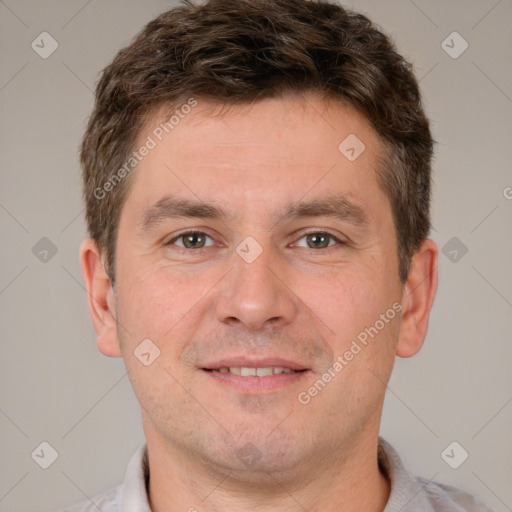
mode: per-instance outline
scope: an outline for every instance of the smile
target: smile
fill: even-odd
[[[237,375],[244,377],[263,377],[277,374],[286,373],[295,373],[300,370],[294,370],[290,368],[275,366],[277,367],[224,367],[217,369],[209,370],[211,371],[223,373],[229,373]]]
[[[287,366],[229,366],[219,365],[219,367],[201,368],[204,374],[211,382],[221,386],[225,389],[248,395],[273,393],[283,390],[289,386],[298,386],[311,371],[305,368],[300,368],[294,369]]]

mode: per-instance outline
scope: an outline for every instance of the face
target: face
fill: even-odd
[[[202,100],[160,141],[152,134],[160,119],[156,117],[140,135],[141,146],[150,135],[157,144],[138,164],[120,218],[116,255],[115,315],[118,322],[117,339],[133,387],[142,408],[146,437],[163,442],[170,452],[199,458],[204,464],[238,471],[249,465],[269,472],[296,469],[349,452],[364,436],[377,435],[385,387],[392,369],[400,327],[400,304],[404,290],[399,280],[395,230],[390,202],[376,180],[378,136],[360,115],[348,107],[309,94],[302,99],[292,96],[233,107],[217,116],[214,104]]]

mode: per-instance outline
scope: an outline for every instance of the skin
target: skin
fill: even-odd
[[[232,107],[220,115],[216,103],[202,100],[138,165],[121,213],[116,252],[116,283],[114,291],[102,264],[102,256],[93,240],[83,241],[80,258],[99,350],[107,356],[123,358],[141,409],[150,462],[149,498],[153,512],[186,510],[209,511],[383,511],[391,486],[377,465],[377,440],[385,391],[396,356],[409,357],[421,350],[437,285],[437,245],[426,239],[413,257],[406,285],[399,281],[396,235],[390,202],[378,184],[376,175],[378,136],[362,116],[349,107],[310,94],[262,100],[250,105]],[[271,391],[246,391],[224,384],[202,369],[208,362],[237,355],[252,358],[279,355],[308,368],[295,380]],[[339,193],[364,210],[368,221],[365,226],[328,216],[276,220],[272,215],[289,202],[324,198]],[[164,196],[213,202],[227,211],[227,219],[167,218],[145,231],[140,227],[144,211]],[[308,390],[350,346],[360,332],[376,323],[396,302],[402,305],[401,315],[396,315],[305,405],[298,400],[298,394]],[[337,147],[349,134],[356,134],[367,148],[353,163]],[[147,367],[134,355],[134,349],[147,337],[160,349],[160,356]],[[235,249],[250,235],[264,251],[249,264]],[[188,244],[179,236],[192,228],[207,234]],[[157,112],[139,136],[141,144],[161,119]],[[250,467],[236,455],[242,447],[257,454]],[[318,241],[314,234],[328,233],[341,240]]]

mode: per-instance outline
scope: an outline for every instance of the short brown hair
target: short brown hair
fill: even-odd
[[[211,99],[226,105],[247,103],[292,92],[316,91],[350,105],[368,120],[379,135],[382,144],[381,163],[377,171],[379,183],[390,200],[396,229],[400,281],[406,283],[411,257],[430,232],[431,163],[433,144],[428,121],[422,108],[419,89],[410,64],[397,52],[392,42],[366,17],[325,0],[211,0],[198,6],[186,0],[181,5],[161,14],[147,25],[127,48],[122,49],[103,72],[96,89],[96,102],[83,139],[81,151],[88,231],[105,257],[106,269],[113,285],[115,276],[115,247],[120,214],[131,177],[115,182],[116,174],[126,162],[147,116],[158,107],[169,107],[170,111],[192,97]],[[103,185],[109,181],[113,184],[106,194]]]

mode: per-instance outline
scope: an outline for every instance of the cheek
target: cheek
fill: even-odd
[[[194,404],[187,404],[187,396],[182,391],[181,383],[186,383],[190,376],[186,368],[182,368],[178,363],[180,355],[195,324],[190,323],[199,299],[205,293],[200,281],[173,275],[161,269],[135,275],[123,281],[123,287],[119,291],[118,318],[121,325],[118,330],[125,363],[133,389],[142,407],[154,418],[159,418],[163,422],[169,421],[170,416],[182,414],[184,409]],[[176,401],[168,400],[169,396],[180,397]],[[145,362],[143,354],[150,353]]]
[[[358,335],[364,328],[374,324],[385,311],[392,306],[395,295],[391,283],[387,283],[382,269],[376,267],[363,269],[354,267],[335,272],[331,272],[320,279],[305,280],[303,290],[300,294],[306,304],[327,327],[331,337],[333,337],[342,345],[350,338]]]
[[[317,282],[309,286],[308,302],[321,320],[318,325],[326,324],[329,328],[328,341],[334,361],[338,360],[337,384],[332,387],[333,391],[340,386],[349,390],[354,403],[364,399],[356,389],[365,390],[380,388],[379,381],[387,381],[394,363],[400,320],[396,309],[400,295],[395,289],[394,281],[387,278],[383,268],[376,265],[347,269],[337,275],[331,275],[329,280],[325,280],[323,286]]]
[[[160,347],[166,345],[165,340],[173,339],[173,334],[179,331],[184,326],[183,320],[197,308],[202,296],[206,293],[203,279],[190,279],[190,277],[162,270],[157,270],[141,275],[134,275],[132,279],[126,280],[119,296],[119,319],[126,327],[128,337],[132,339],[132,343],[136,343],[145,338],[153,339]]]

